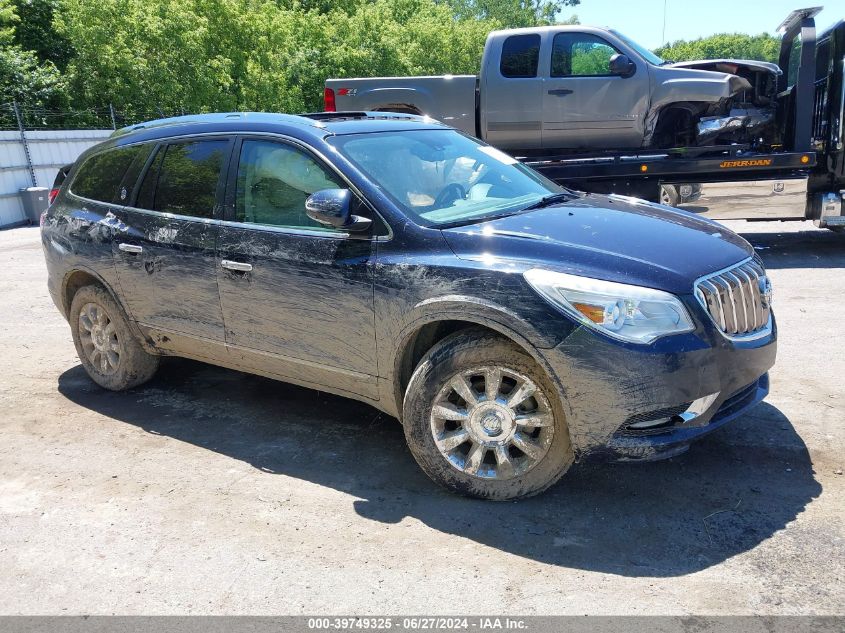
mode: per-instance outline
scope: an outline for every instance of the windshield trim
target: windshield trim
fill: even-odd
[[[640,56],[644,58],[646,62],[655,66],[660,66],[666,63],[666,61],[648,49],[613,28],[608,30],[628,46],[636,51]]]

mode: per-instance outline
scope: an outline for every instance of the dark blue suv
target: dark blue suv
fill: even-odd
[[[622,197],[576,193],[552,183],[500,151],[423,117],[382,113],[339,113],[305,116],[239,113],[193,116],[157,121],[124,129],[79,157],[43,221],[42,236],[52,298],[70,323],[79,358],[95,383],[117,391],[139,385],[153,377],[162,355],[183,356],[363,400],[401,420],[414,458],[434,480],[460,493],[494,499],[533,495],[555,482],[575,460],[594,454],[631,461],[673,456],[765,397],[776,348],[769,281],[750,244],[720,225],[671,208]]]

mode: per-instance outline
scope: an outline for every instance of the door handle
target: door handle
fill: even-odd
[[[124,243],[120,243],[118,246],[119,250],[128,253],[135,254],[139,254],[143,252],[143,248],[141,246],[132,244]]]
[[[549,95],[564,96],[568,95],[573,93],[573,90],[567,89],[551,89],[547,91]]]
[[[231,260],[223,259],[221,262],[221,266],[226,269],[238,272],[250,272],[253,270],[253,266],[251,264],[247,263],[233,261]]]

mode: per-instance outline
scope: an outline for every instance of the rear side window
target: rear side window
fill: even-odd
[[[205,140],[171,144],[159,150],[141,185],[136,206],[162,212],[201,218],[213,218],[217,190],[229,140]]]
[[[72,193],[79,196],[102,202],[110,203],[116,201],[118,196],[118,189],[129,166],[142,150],[141,145],[109,150],[95,155],[87,159],[80,168],[70,187]]]
[[[535,34],[509,36],[503,43],[500,71],[503,76],[509,78],[527,78],[536,77],[538,65],[540,46],[540,34]]]

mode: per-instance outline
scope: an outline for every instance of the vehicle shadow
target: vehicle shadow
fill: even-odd
[[[828,230],[811,230],[807,231],[793,232],[739,233],[752,244],[768,269],[797,268],[845,268],[845,235]]]
[[[806,447],[788,419],[772,405],[762,404],[742,419],[702,440],[687,455],[654,464],[578,464],[548,492],[525,501],[501,503],[465,499],[441,490],[420,471],[406,447],[400,423],[367,405],[303,388],[181,359],[167,359],[156,378],[145,386],[122,394],[104,391],[91,382],[80,365],[60,375],[57,388],[69,401],[120,421],[241,460],[268,474],[280,473],[346,492],[358,498],[352,503],[358,515],[383,523],[395,523],[409,515],[440,531],[476,541],[498,550],[549,564],[630,576],[676,576],[698,571],[753,548],[790,523],[821,492]]]

